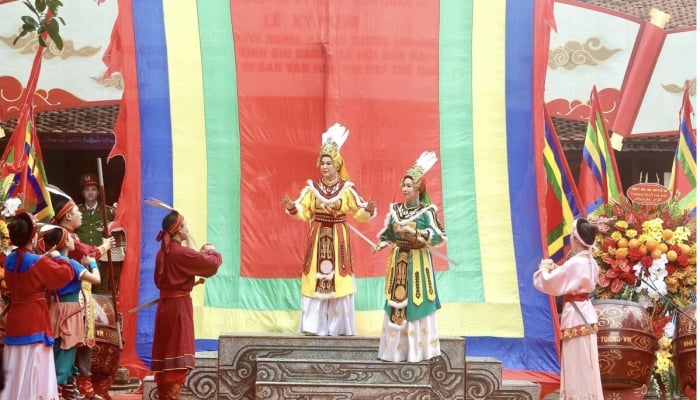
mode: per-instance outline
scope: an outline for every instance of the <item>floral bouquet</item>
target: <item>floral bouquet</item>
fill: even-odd
[[[631,203],[603,205],[590,216],[591,222],[596,223],[600,230],[593,255],[600,268],[600,282],[592,296],[597,299],[616,299],[636,302],[649,311],[659,345],[656,364],[650,387],[665,392],[674,390],[675,375],[669,347],[661,344],[669,344],[673,335],[673,308],[682,308],[696,301],[697,266],[696,259],[696,222],[695,215],[681,208],[675,199],[662,204],[649,206]]]
[[[594,297],[600,299],[617,299],[637,302],[647,308],[653,308],[657,313],[664,314],[675,306],[682,307],[695,302],[696,278],[696,227],[694,215],[681,209],[675,201],[669,201],[663,205],[649,206],[630,204],[608,204],[597,210],[590,219],[600,227],[594,257],[600,266],[601,274],[600,284],[594,293]]]
[[[4,279],[4,262],[6,254],[10,251],[11,246],[7,224],[7,219],[15,214],[21,205],[21,199],[15,197],[9,198],[0,203],[0,295],[5,296],[7,288]]]

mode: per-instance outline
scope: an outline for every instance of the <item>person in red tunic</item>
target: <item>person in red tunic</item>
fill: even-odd
[[[79,392],[86,400],[103,400],[109,396],[108,391],[111,384],[111,377],[104,382],[100,379],[96,381],[91,372],[92,358],[92,349],[95,344],[94,303],[91,291],[92,284],[83,280],[82,291],[85,297],[85,303],[88,305],[85,310],[85,336],[83,341],[84,345],[78,347],[76,353],[76,366],[79,374],[74,378]],[[61,196],[52,196],[52,202],[56,213],[50,222],[65,229],[71,237],[74,243],[74,249],[68,252],[68,257],[82,264],[87,256],[98,260],[112,247],[114,239],[110,238],[102,238],[102,244],[98,247],[82,242],[75,231],[82,225],[82,214],[77,205],[72,199]],[[70,386],[74,384],[72,378],[66,386],[66,391],[70,392]]]
[[[11,301],[7,315],[6,332],[4,342],[3,368],[7,374],[7,385],[0,395],[1,400],[32,399],[58,399],[58,391],[53,354],[54,338],[46,295],[46,291],[60,289],[73,279],[74,273],[73,267],[65,260],[61,259],[59,251],[53,250],[47,256],[37,255],[32,252],[38,238],[36,221],[32,215],[26,212],[19,214],[11,219],[8,225],[10,240],[17,248],[8,255],[5,261],[5,278]]]
[[[195,367],[195,344],[192,300],[189,294],[196,283],[196,277],[212,277],[222,263],[221,254],[215,250],[212,244],[204,244],[199,251],[183,245],[184,241],[190,246],[193,242],[182,214],[174,210],[162,219],[162,229],[156,238],[162,243],[156,257],[154,276],[155,285],[161,291],[156,312],[151,365],[151,370],[155,372],[155,380],[157,384],[158,398],[162,400],[172,400],[181,399],[181,388],[185,381],[187,372]]]

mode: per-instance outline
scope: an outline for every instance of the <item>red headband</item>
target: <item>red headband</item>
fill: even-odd
[[[66,229],[60,228],[61,230],[61,236],[58,242],[56,243],[55,248],[57,249],[61,249],[65,246],[67,239],[68,236],[67,231]]]
[[[158,234],[156,238],[157,241],[161,241],[161,248],[167,253],[169,248],[169,244],[171,239],[171,235],[175,234],[182,226],[184,219],[183,215],[178,213],[177,218],[172,225],[168,227],[165,231],[161,230]]]
[[[71,200],[69,200],[59,211],[55,213],[54,217],[52,217],[51,222],[55,224],[58,224],[61,219],[75,206],[75,203]]]
[[[183,214],[178,214],[176,220],[171,226],[167,228],[167,232],[170,234],[174,234],[179,231],[183,223],[184,219],[185,218],[181,215]]]

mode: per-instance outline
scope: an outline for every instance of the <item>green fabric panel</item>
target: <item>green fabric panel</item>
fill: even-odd
[[[379,310],[383,308],[385,300],[384,291],[385,278],[383,277],[377,277],[356,279],[356,286],[355,301],[356,311],[366,311]]]
[[[239,303],[235,308],[240,308],[261,311],[285,311],[290,310],[295,311],[301,309],[301,297],[300,278],[280,279],[273,278],[267,279],[240,278],[238,283]],[[382,309],[384,302],[383,290],[384,284],[384,277],[375,278],[368,278],[356,279],[356,287],[355,302],[357,311],[368,311]],[[229,306],[225,307],[234,308]]]
[[[484,296],[475,192],[473,145],[472,110],[472,71],[471,67],[472,39],[472,0],[440,2],[439,93],[442,180],[443,188],[444,220],[450,222],[446,227],[448,237],[447,248],[450,258],[460,262],[459,266],[449,265],[450,270],[439,275],[448,275],[451,279],[438,279],[444,282],[470,282],[470,290],[454,285],[442,285],[437,287],[441,302],[483,302]]]
[[[240,307],[239,291],[229,289],[237,287],[240,279],[240,224],[226,221],[240,221],[240,150],[236,71],[230,5],[229,0],[201,0],[197,1],[202,64],[206,134],[207,158],[207,237],[221,253],[224,261],[217,274],[206,282],[205,305],[215,307]],[[223,238],[236,238],[236,240],[223,240]]]

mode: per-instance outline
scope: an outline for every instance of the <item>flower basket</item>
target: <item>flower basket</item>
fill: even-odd
[[[679,315],[678,310],[695,303],[697,278],[696,259],[696,220],[694,215],[682,209],[676,200],[671,200],[659,205],[639,205],[627,202],[623,204],[613,203],[602,206],[588,217],[600,230],[593,255],[600,268],[599,285],[592,295],[595,300],[608,300],[632,302],[645,314],[650,322],[652,336],[648,339],[651,343],[652,355],[650,377],[643,384],[647,384],[661,395],[672,394],[676,391],[676,371],[671,360],[670,342],[674,332],[674,315]],[[601,374],[612,360],[602,357],[613,357],[613,353],[601,350]],[[647,369],[641,361],[627,368]],[[663,342],[664,346],[656,345]]]

